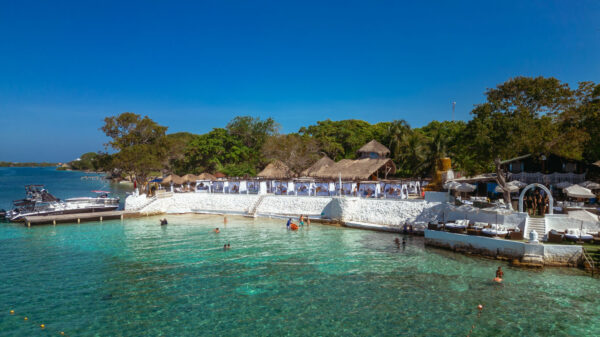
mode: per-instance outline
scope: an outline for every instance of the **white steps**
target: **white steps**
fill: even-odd
[[[534,230],[538,233],[539,240],[541,240],[547,235],[545,222],[545,218],[539,218],[527,217],[527,232],[524,237],[525,239],[529,238],[529,233]]]

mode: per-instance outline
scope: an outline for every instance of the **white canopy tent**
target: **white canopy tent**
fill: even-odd
[[[583,199],[595,198],[595,194],[593,193],[588,189],[578,185],[573,185],[571,186],[563,189],[563,190],[569,197],[578,198],[585,198]]]

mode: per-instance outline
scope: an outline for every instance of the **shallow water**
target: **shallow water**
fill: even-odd
[[[139,336],[290,335],[349,336],[398,335],[415,336],[466,335],[475,324],[472,336],[599,336],[600,283],[576,269],[547,269],[541,272],[512,268],[497,261],[473,258],[423,246],[422,238],[408,237],[405,249],[396,247],[393,242],[396,235],[314,224],[297,232],[286,231],[284,221],[232,217],[224,227],[222,217],[194,215],[169,216],[169,225],[161,228],[156,217],[67,225],[27,227],[16,224],[0,224],[0,329],[2,336],[36,336],[57,335],[60,330],[71,336]],[[505,284],[496,285],[491,282],[498,264],[505,268]],[[477,304],[484,304],[484,310],[478,319]],[[223,251],[223,244],[230,242],[231,251]],[[44,332],[38,327],[42,322],[47,326]],[[214,227],[221,227],[221,234],[214,233]]]

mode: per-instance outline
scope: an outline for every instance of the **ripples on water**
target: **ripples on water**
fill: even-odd
[[[313,224],[297,232],[286,231],[284,221],[231,217],[224,229],[221,216],[169,216],[169,225],[161,228],[156,217],[74,225],[44,226],[29,228],[12,224],[3,224],[0,233],[0,278],[0,301],[3,305],[0,326],[3,336],[35,336],[62,330],[72,336],[109,336],[320,335],[359,336],[382,335],[466,335],[472,324],[476,324],[475,335],[597,335],[600,331],[597,322],[599,283],[578,271],[553,268],[540,273],[506,267],[505,286],[492,285],[490,281],[499,262],[472,258],[437,250],[425,249],[421,238],[408,236],[406,250],[396,248],[393,242],[394,235]],[[35,325],[21,320],[24,313],[33,321],[45,323],[48,331],[44,333]],[[476,306],[480,303],[486,305],[481,318],[477,319]],[[222,251],[224,243],[231,243],[231,251]],[[9,309],[14,309],[18,315],[9,316]],[[213,232],[215,227],[221,227],[220,235]]]

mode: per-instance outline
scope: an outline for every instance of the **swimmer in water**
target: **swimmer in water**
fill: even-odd
[[[225,215],[223,220],[224,224],[227,224],[228,220],[226,216]]]
[[[394,241],[398,249],[400,246],[400,242],[399,238],[395,238]]]
[[[219,228],[215,228],[214,232],[216,233],[220,233],[220,232]]]
[[[290,229],[291,224],[292,220],[292,218],[289,218],[287,224],[286,223],[287,229]]]
[[[503,272],[501,268],[501,266],[499,266],[496,272],[496,278],[501,280],[502,278],[503,280]]]

